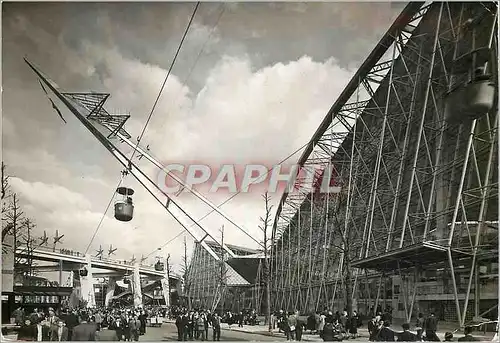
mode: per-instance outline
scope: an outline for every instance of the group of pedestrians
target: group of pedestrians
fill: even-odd
[[[341,313],[326,310],[322,312],[313,313],[308,316],[305,323],[300,319],[298,311],[287,313],[281,310],[274,315],[280,332],[284,332],[288,340],[302,340],[302,335],[304,330],[309,330],[311,334],[318,334],[325,341],[341,341],[349,339],[356,339],[358,337],[358,330],[363,324],[360,315],[355,311],[349,316],[346,309]],[[407,342],[430,341],[441,341],[437,335],[438,325],[438,319],[432,311],[426,318],[422,313],[418,314],[413,333],[409,323],[403,323],[401,327],[403,331],[392,328],[392,317],[390,309],[384,312],[379,312],[373,316],[367,324],[369,336],[369,341],[376,342],[393,342],[398,341]],[[472,334],[473,330],[472,327],[466,327],[464,331],[464,336],[459,338],[458,341],[466,342],[479,341]],[[445,335],[445,341],[454,341],[453,333],[447,332]]]
[[[332,311],[326,310],[322,312],[311,313],[305,322],[300,318],[299,311],[290,312],[286,313],[285,311],[281,310],[273,315],[276,319],[276,323],[280,332],[284,332],[288,340],[294,340],[301,341],[304,330],[309,330],[311,334],[317,334],[325,340],[332,340],[330,339],[341,340],[347,338],[356,338],[358,334],[358,329],[361,325],[361,321],[359,316],[355,310],[349,318],[346,309],[341,314],[337,311],[334,315]]]
[[[146,334],[147,312],[140,308],[116,309],[105,309],[101,308],[85,309],[63,309],[59,311],[49,308],[47,312],[35,308],[32,313],[25,315],[23,308],[18,308],[13,314],[14,321],[20,326],[18,333],[18,340],[25,341],[121,341],[138,341],[140,336]]]
[[[184,310],[183,312],[178,314],[176,320],[176,324],[178,335],[178,341],[199,340],[204,341],[209,340],[209,329],[212,328],[212,341],[220,341],[221,329],[221,316],[216,312],[212,312],[208,310]]]
[[[419,313],[415,324],[415,329],[416,333],[411,332],[409,323],[402,324],[403,331],[397,331],[391,328],[391,321],[380,313],[372,317],[371,321],[368,323],[369,339],[371,341],[391,342],[396,341],[408,342],[429,341],[439,342],[440,340],[437,335],[438,325],[438,319],[432,311],[426,318],[422,313]],[[464,331],[464,337],[459,338],[458,341],[470,342],[479,340],[472,336],[472,327],[466,327]],[[445,341],[453,341],[454,339],[453,333],[449,332],[445,332]]]

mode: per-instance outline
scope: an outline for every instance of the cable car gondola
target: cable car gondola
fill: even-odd
[[[158,271],[164,271],[164,263],[163,263],[159,261],[157,261],[155,265],[155,270]]]
[[[495,105],[497,89],[496,78],[493,74],[495,71],[491,65],[495,58],[492,50],[488,47],[484,47],[470,51],[454,60],[453,65],[452,73],[461,77],[468,75],[468,81],[456,84],[449,92],[445,94],[446,114],[446,121],[453,123],[459,123],[468,120],[475,120],[489,113]]]
[[[88,275],[88,270],[84,267],[79,270],[79,275],[83,277],[89,276]]]
[[[122,199],[117,201],[115,204],[115,218],[120,221],[127,222],[133,219],[133,212],[134,208],[132,198],[131,196],[134,194],[134,190],[130,188],[124,187],[120,187],[115,191],[119,194],[122,195]]]

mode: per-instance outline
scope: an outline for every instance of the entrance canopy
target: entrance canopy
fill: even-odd
[[[423,242],[409,246],[394,250],[374,256],[358,260],[352,262],[351,266],[355,268],[366,269],[370,269],[380,271],[389,271],[398,270],[398,267],[404,269],[418,266],[422,266],[442,262],[448,260],[448,248],[436,244],[432,242]],[[458,251],[452,249],[452,256],[464,257],[471,256],[467,253]]]
[[[230,266],[239,274],[250,284],[254,284],[257,282],[257,278],[259,271],[259,263],[263,260],[263,256],[257,255],[239,256],[235,258],[231,258],[226,261],[229,266]]]

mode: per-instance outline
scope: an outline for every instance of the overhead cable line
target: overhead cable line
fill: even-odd
[[[199,61],[207,45],[215,31],[226,9],[225,4],[222,2],[221,7],[222,9],[219,14],[211,30],[209,35],[205,41],[196,58],[192,66],[188,72],[185,78],[183,84],[187,84],[190,79],[191,75]],[[182,229],[176,236],[169,240],[165,243],[158,249],[162,249],[179,237],[185,232]],[[145,257],[147,258],[153,254],[158,250],[154,250]],[[176,98],[178,98],[181,92],[180,90]]]
[[[100,221],[97,226],[85,251],[84,254],[88,254],[87,253],[100,228],[113,201],[116,194],[116,189],[120,187],[120,186],[123,181],[123,176],[122,176],[119,181],[117,185],[113,190],[113,194],[102,216]]]
[[[205,41],[196,58],[193,64],[187,74],[184,80],[183,84],[186,85],[190,79],[191,75],[199,61],[207,45],[215,31],[225,11],[226,8],[224,3],[221,4],[222,9],[211,30],[209,35]],[[178,100],[183,90],[181,88],[174,99]],[[177,105],[177,102],[174,104]]]
[[[308,142],[303,145],[297,149],[278,163],[279,164],[281,164],[285,162],[307,146],[310,142],[309,140]],[[238,192],[234,194],[218,205],[217,208],[219,208],[228,202],[241,193],[241,191],[238,191]],[[173,238],[168,241],[163,245],[160,247],[163,248],[181,235],[184,231],[181,231],[180,233]],[[207,213],[199,219],[197,221],[198,223],[202,221],[202,220],[206,218],[216,210],[213,209]],[[264,177],[268,175],[270,171],[269,169],[262,177]],[[257,181],[260,179],[258,179],[249,183],[249,186],[253,184]],[[150,254],[146,255],[148,256],[152,255],[156,250],[153,250]],[[192,224],[191,227],[194,227],[195,224]]]
[[[309,140],[308,142],[303,145],[297,149],[292,153],[282,160],[277,163],[281,164],[285,162],[307,146],[310,142]],[[241,190],[240,190],[228,198],[223,202],[216,207],[218,208],[222,206],[228,202],[241,193]],[[214,212],[215,210],[213,209],[199,219],[198,218],[198,222],[202,221],[204,219]],[[249,183],[249,186],[255,183],[256,181],[261,180],[261,178],[266,176],[272,171],[268,170],[264,175],[262,175],[260,179],[255,180]]]
[[[190,19],[182,37],[173,59],[171,63],[166,76],[150,112],[146,122],[138,139],[136,146],[133,151],[130,160],[132,160],[136,152],[140,142],[142,138],[151,119],[155,109],[161,96],[167,81],[175,64],[176,61],[185,39],[190,28],[200,3],[199,0],[196,4]]]
[[[147,258],[153,254],[156,251],[160,249],[162,249],[173,241],[179,237],[183,234],[185,233],[183,228],[178,234],[162,245],[162,246],[157,249],[152,251],[152,252],[145,256],[145,258]]]
[[[162,85],[151,110],[149,114],[146,122],[138,139],[136,146],[133,151],[129,161],[132,161],[141,140],[144,134],[151,119],[158,102],[162,94],[164,88],[174,66],[178,56],[188,32],[190,28],[199,6],[200,2],[197,2],[184,33],[174,56]],[[118,184],[114,191],[112,196],[94,233],[85,251],[85,255],[87,253],[100,228],[107,213],[114,199],[116,190],[121,184],[125,175],[123,172]]]

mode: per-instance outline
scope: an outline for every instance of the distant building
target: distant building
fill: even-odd
[[[205,250],[201,245],[197,242],[189,267],[189,272],[184,286],[185,295],[190,298],[193,307],[237,312],[247,309],[254,309],[261,313],[264,298],[263,289],[260,285],[261,281],[262,257],[258,251],[232,245],[227,245],[238,258],[229,258],[224,255],[224,263],[219,262]],[[215,243],[208,242],[208,244],[219,256],[223,256],[221,248]]]

